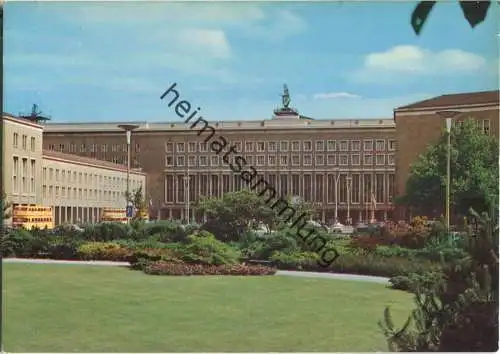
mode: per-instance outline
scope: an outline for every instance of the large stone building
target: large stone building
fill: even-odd
[[[336,217],[345,222],[349,217],[353,221],[369,219],[373,210],[377,219],[393,216],[393,197],[404,193],[409,167],[430,143],[435,142],[444,127],[443,117],[452,114],[457,122],[470,116],[476,118],[485,132],[498,135],[499,91],[445,95],[395,109],[393,119],[316,120],[300,115],[288,106],[290,101],[286,89],[282,108],[276,110],[272,119],[257,121],[242,121],[192,120],[166,123],[126,122],[137,126],[132,135],[132,166],[141,168],[147,173],[148,197],[152,203],[155,215],[165,218],[186,218],[187,212],[193,218],[191,204],[203,196],[216,196],[245,187],[244,181],[223,160],[223,156],[214,153],[207,138],[211,130],[219,136],[224,136],[258,173],[283,196],[297,196],[315,204],[320,221],[332,222]],[[126,162],[125,134],[118,123],[60,123],[46,124],[44,132],[44,145],[46,149],[120,163]],[[179,115],[180,98],[171,89],[164,94],[166,105]],[[405,211],[402,207],[395,217],[406,217]]]
[[[7,201],[15,205],[28,204],[49,206],[53,207],[55,224],[99,221],[102,208],[125,208],[126,204],[124,193],[126,189],[126,166],[59,152],[43,150],[43,126],[5,113],[2,118],[3,134],[3,190],[6,195]],[[130,189],[145,188],[146,178],[145,173],[132,170],[130,174]]]
[[[452,94],[442,95],[394,109],[394,119],[396,126],[397,153],[396,158],[396,186],[395,191],[396,195],[404,194],[406,182],[408,178],[411,164],[415,162],[419,155],[425,151],[428,145],[437,141],[445,128],[445,119],[449,117],[457,124],[465,119],[474,118],[485,134],[494,135],[498,140],[499,134],[499,122],[500,106],[499,91],[492,91]],[[408,211],[403,207],[397,210],[396,215],[399,219],[408,217]],[[439,198],[443,196],[435,196]]]
[[[275,112],[274,119],[258,121],[214,121],[210,123],[220,136],[224,136],[235,148],[282,197],[297,196],[308,202],[314,203],[320,220],[331,222],[337,217],[341,220],[368,220],[373,212],[378,219],[391,217],[395,180],[395,125],[393,119],[325,120],[315,120],[301,116],[294,110],[289,108],[284,99],[284,106]],[[215,154],[205,140],[206,136],[186,122],[158,123],[136,122],[137,127],[132,134],[132,155],[133,165],[142,168],[148,175],[148,189],[151,200],[161,218],[187,218],[187,212],[192,219],[192,208],[187,207],[186,199],[191,203],[204,196],[220,196],[226,192],[237,190],[246,187],[240,176],[234,173],[220,155]],[[121,163],[125,158],[125,133],[117,126],[121,123],[60,123],[46,125],[44,135],[44,144],[47,149]],[[193,215],[197,220],[203,219],[201,215]]]

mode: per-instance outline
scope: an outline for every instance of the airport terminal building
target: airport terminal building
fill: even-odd
[[[289,106],[288,92],[284,93],[283,105],[272,113],[272,118],[263,120],[227,121],[207,119],[211,129],[228,141],[227,150],[231,145],[256,172],[259,178],[271,184],[280,197],[295,196],[314,204],[319,220],[330,223],[337,219],[343,222],[349,219],[353,222],[370,219],[373,214],[378,221],[385,218],[401,219],[409,215],[404,207],[394,208],[393,201],[396,196],[403,194],[410,166],[429,144],[437,140],[444,127],[444,117],[451,113],[456,124],[469,117],[475,118],[485,134],[492,134],[498,137],[499,91],[480,92],[444,95],[394,109],[393,116],[384,119],[318,120],[303,116]],[[107,185],[100,184],[99,205],[123,203],[110,193],[123,187],[123,165],[127,160],[127,150],[124,131],[119,125],[133,125],[131,136],[131,166],[142,170],[133,174],[137,182],[147,185],[146,197],[150,203],[150,217],[203,220],[203,215],[195,215],[192,206],[202,196],[217,196],[246,187],[245,182],[230,167],[222,154],[214,153],[212,141],[201,123],[180,121],[160,123],[132,120],[128,122],[102,123],[48,123],[43,126],[43,140],[36,140],[45,151],[42,161],[51,161],[49,156],[79,156],[107,173]],[[176,96],[165,96],[166,109],[172,109],[168,105]],[[87,197],[95,198],[95,191],[89,192],[87,187]],[[58,204],[51,198],[50,205]],[[40,190],[38,196],[42,197],[44,192]],[[68,215],[68,208],[61,214]],[[81,187],[83,197],[85,187]]]

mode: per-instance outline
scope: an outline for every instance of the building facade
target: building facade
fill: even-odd
[[[445,129],[445,120],[448,116],[453,119],[454,124],[458,124],[462,121],[469,118],[475,119],[484,133],[499,138],[499,124],[500,106],[499,91],[478,92],[443,95],[394,109],[394,118],[396,129],[397,152],[396,157],[396,196],[404,194],[406,183],[409,177],[410,167],[425,150],[431,144],[436,142]],[[404,207],[399,207],[395,217],[403,219],[409,217],[408,210]],[[443,199],[443,207],[446,202]],[[443,196],[435,196],[439,198]]]
[[[124,196],[126,189],[126,166],[64,153],[43,150],[43,126],[9,115],[3,114],[2,121],[4,133],[3,146],[4,155],[3,178],[3,187],[7,201],[14,205],[38,205],[51,206],[53,210],[55,223],[97,222],[100,218],[102,208],[126,208],[126,202]],[[134,190],[140,187],[146,188],[146,173],[132,170],[130,174],[130,190]]]
[[[349,218],[353,221],[370,219],[372,211],[377,219],[391,217],[395,182],[395,125],[393,119],[371,120],[318,120],[304,119],[299,116],[281,116],[271,120],[257,121],[212,122],[219,135],[225,137],[236,149],[282,197],[297,196],[315,205],[320,221],[333,222],[335,217],[344,222]],[[148,196],[160,218],[188,218],[202,220],[203,215],[193,215],[193,209],[187,206],[206,196],[217,196],[246,187],[240,176],[234,173],[223,160],[223,156],[215,154],[205,136],[185,122],[161,123],[137,122],[138,128],[131,134],[132,164],[147,173]],[[114,162],[122,162],[127,157],[124,149],[125,135],[116,123],[67,123],[46,125],[44,132],[44,147],[50,150],[87,156]]]

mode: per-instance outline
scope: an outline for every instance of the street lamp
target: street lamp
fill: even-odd
[[[338,184],[340,177],[340,173],[337,173],[336,177],[335,175],[335,223],[338,223],[338,195],[339,191],[338,188]]]
[[[347,200],[347,220],[349,225],[351,224],[350,221],[350,200],[351,192],[350,194],[351,189],[351,186],[352,178],[349,174],[346,178]]]
[[[453,118],[460,114],[460,112],[454,111],[441,111],[436,113],[439,117],[445,118],[447,135],[447,147],[446,184],[445,219],[446,228],[449,232],[450,226],[450,196],[451,174],[451,132],[452,122]]]
[[[131,135],[132,131],[138,128],[140,126],[136,125],[122,124],[117,127],[125,131],[126,135],[127,149],[127,164],[126,187],[126,202],[127,207],[128,207],[130,203],[129,198],[130,200],[130,175],[131,155],[131,151],[130,147],[131,141]],[[127,221],[131,220],[127,216]]]

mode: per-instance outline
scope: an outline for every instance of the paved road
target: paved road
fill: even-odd
[[[315,278],[338,279],[371,282],[383,284],[389,284],[389,278],[362,275],[340,274],[329,273],[311,272],[290,271],[278,270],[275,275],[282,276],[293,276]],[[126,262],[96,261],[67,261],[44,259],[28,259],[8,258],[3,260],[4,263],[20,263],[43,264],[61,264],[84,265],[107,266],[117,266],[128,267],[130,263]]]

